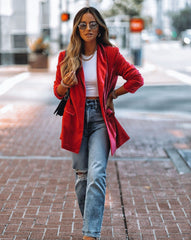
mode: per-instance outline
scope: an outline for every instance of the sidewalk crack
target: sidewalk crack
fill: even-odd
[[[123,197],[122,188],[120,178],[118,165],[117,161],[115,161],[115,165],[117,177],[118,184],[120,193],[120,197],[121,207],[123,218],[125,230],[126,238],[126,240],[129,240],[128,233],[128,229],[127,224],[125,211]]]

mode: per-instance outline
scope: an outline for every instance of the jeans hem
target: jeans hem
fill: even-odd
[[[83,232],[84,237],[85,236],[92,237],[96,238],[96,240],[100,240],[101,238],[100,239],[101,235],[100,233],[93,233],[87,232],[89,233]]]
[[[87,173],[88,171],[88,169],[84,169],[74,168],[73,169],[76,173],[80,172],[81,173]]]

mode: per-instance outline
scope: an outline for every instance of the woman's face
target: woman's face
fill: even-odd
[[[82,17],[79,25],[78,26],[80,34],[80,36],[86,43],[95,42],[98,34],[99,32],[99,26],[94,17],[91,13],[85,13]]]

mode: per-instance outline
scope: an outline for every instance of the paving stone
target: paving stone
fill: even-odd
[[[78,240],[82,240],[82,221],[74,190],[74,174],[72,168],[70,152],[60,149],[60,134],[61,118],[52,114],[56,106],[56,102],[49,104],[15,104],[13,111],[9,111],[0,116],[0,134],[1,138],[0,145],[0,239],[29,240]],[[162,119],[145,118],[142,114],[140,118],[120,118],[119,120],[131,137],[130,141],[123,145],[109,161],[107,172],[107,185],[105,207],[101,240],[127,240],[127,232],[130,240],[157,240],[161,239],[186,240],[191,240],[191,173],[180,175],[166,153],[165,148],[191,149],[190,135],[191,129],[185,128],[185,124],[190,124],[191,120],[168,118]]]

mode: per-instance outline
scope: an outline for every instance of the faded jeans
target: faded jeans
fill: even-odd
[[[73,167],[76,172],[76,180],[75,189],[77,197],[80,210],[83,217],[83,228],[82,230],[84,235],[94,237],[100,237],[104,208],[105,201],[106,179],[106,170],[110,147],[108,135],[107,131],[101,112],[100,105],[98,100],[91,100],[87,99],[86,102],[85,112],[84,129],[83,137],[80,152],[77,154],[73,153]]]

